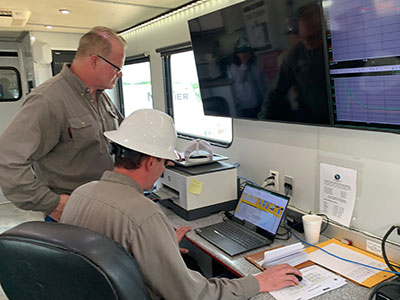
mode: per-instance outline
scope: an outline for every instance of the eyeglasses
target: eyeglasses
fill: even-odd
[[[97,56],[104,61],[113,67],[117,70],[117,74],[119,74],[122,70],[122,68],[117,66],[117,65],[114,64],[102,56],[97,54],[95,55]]]
[[[167,167],[171,161],[167,159],[165,159],[164,162],[165,167]]]

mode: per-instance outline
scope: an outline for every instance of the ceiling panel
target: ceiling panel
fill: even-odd
[[[92,27],[100,25],[109,27],[117,31],[122,30],[143,22],[177,7],[193,1],[191,0],[153,0],[149,1],[143,0],[67,0],[1,0],[0,5],[0,10],[5,9],[23,11],[28,10],[32,13],[24,27],[0,26],[0,31],[44,31],[61,32],[82,33],[86,32]],[[63,8],[71,10],[71,14],[63,15],[58,11]],[[44,25],[52,25],[53,29],[46,29]]]

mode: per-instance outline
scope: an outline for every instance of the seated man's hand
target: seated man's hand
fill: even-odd
[[[294,274],[297,274],[298,276],[302,276],[301,272],[297,269],[287,264],[280,264],[282,265],[277,265],[267,269],[260,273],[255,276],[259,284],[260,288],[260,292],[269,292],[274,290],[278,290],[284,287],[289,286],[293,286],[298,285],[299,281]]]
[[[180,243],[182,239],[185,235],[185,234],[191,230],[192,229],[188,226],[183,226],[177,229],[176,228],[176,232],[178,243]],[[180,252],[184,254],[189,252],[188,249],[180,248]]]

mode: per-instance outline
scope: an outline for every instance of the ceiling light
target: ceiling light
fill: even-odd
[[[145,21],[127,30],[122,32],[122,35],[127,34],[133,31],[144,27],[160,21],[167,18],[192,8],[196,6],[204,3],[209,1],[211,0],[198,0],[196,1],[191,3],[170,11],[165,12],[165,13],[155,17],[155,18]],[[116,2],[112,0],[91,0],[89,1],[102,2],[109,2],[115,4],[116,4]],[[131,5],[135,5],[137,4],[133,4]]]
[[[50,25],[44,25],[44,27],[48,29],[52,29],[54,27]]]
[[[65,14],[66,15],[72,12],[70,11],[72,10],[66,9],[59,9],[59,11],[61,14]]]

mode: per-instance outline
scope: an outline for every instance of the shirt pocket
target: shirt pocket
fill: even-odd
[[[88,147],[95,144],[99,144],[100,142],[98,126],[94,119],[91,115],[84,115],[84,116],[72,118],[68,119],[69,125],[70,125],[69,132],[70,137],[73,141],[74,147],[76,149],[80,149]]]

